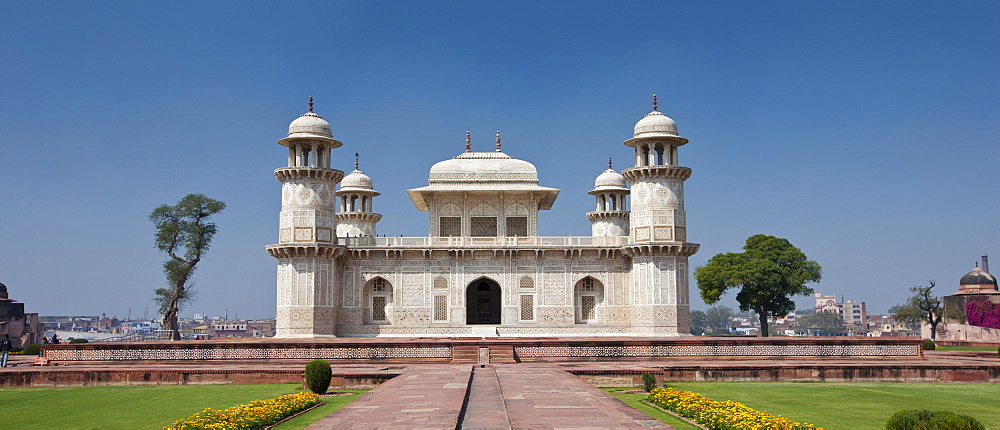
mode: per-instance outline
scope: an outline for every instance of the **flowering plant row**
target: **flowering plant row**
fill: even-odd
[[[647,397],[646,401],[695,421],[702,425],[714,430],[759,429],[780,429],[787,430],[810,429],[822,429],[811,424],[794,422],[786,418],[755,410],[735,401],[715,401],[692,391],[680,391],[667,387],[654,389]]]
[[[182,429],[258,429],[275,423],[291,415],[320,403],[319,396],[309,392],[294,393],[266,400],[255,400],[248,404],[235,406],[222,410],[216,410],[208,408],[187,418],[176,421],[169,427],[165,428],[169,430]]]
[[[987,298],[980,298],[967,301],[965,305],[965,311],[970,325],[982,327],[1000,329],[1000,304],[991,303]]]

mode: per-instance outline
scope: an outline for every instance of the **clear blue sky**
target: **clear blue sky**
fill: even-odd
[[[429,166],[463,151],[465,129],[472,129],[474,149],[490,150],[496,129],[503,131],[505,152],[536,164],[542,185],[562,189],[554,207],[541,218],[542,235],[588,235],[593,181],[613,155],[616,169],[628,168],[632,125],[649,111],[652,91],[691,143],[681,148],[681,163],[695,170],[685,187],[690,240],[703,245],[690,262],[696,267],[716,253],[738,251],[746,237],[759,232],[788,238],[825,269],[817,290],[867,302],[874,313],[902,301],[909,287],[935,279],[940,293],[955,292],[958,280],[984,252],[994,256],[994,273],[1000,270],[1000,148],[1000,3],[985,1],[931,2],[866,1],[672,2],[22,2],[0,1],[0,278],[29,311],[44,314],[98,314],[142,316],[155,288],[165,285],[147,213],[188,193],[203,193],[230,205],[216,220],[221,230],[196,275],[197,300],[181,312],[263,318],[275,315],[275,261],[263,248],[277,240],[280,185],[271,172],[286,162],[286,150],[274,141],[285,136],[287,124],[305,111],[309,93],[344,145],[333,154],[335,166],[349,172],[355,151],[381,194],[375,201],[380,234],[426,236],[427,214],[415,210],[404,190],[425,185]],[[731,294],[722,303],[736,307]]]

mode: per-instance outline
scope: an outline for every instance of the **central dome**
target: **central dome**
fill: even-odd
[[[534,165],[528,162],[514,158],[502,152],[467,152],[448,160],[444,160],[433,165],[430,170],[429,183],[466,183],[501,182],[505,183],[520,182],[534,184],[538,183],[537,171]]]
[[[634,137],[663,135],[674,136],[678,136],[677,126],[675,121],[658,111],[654,110],[645,116],[634,125]]]
[[[318,136],[329,138],[333,138],[330,123],[325,120],[319,115],[312,112],[307,112],[291,122],[288,129],[288,137],[295,137]]]

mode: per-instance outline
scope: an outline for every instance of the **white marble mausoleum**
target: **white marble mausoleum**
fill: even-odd
[[[655,99],[653,109],[635,124],[633,136],[623,142],[635,150],[634,166],[619,173],[611,168],[598,175],[592,192],[596,202],[593,211],[582,213],[592,224],[591,236],[552,237],[539,235],[538,212],[552,207],[560,190],[540,185],[535,165],[502,152],[498,132],[495,152],[472,152],[467,134],[466,152],[431,166],[427,186],[406,190],[418,210],[429,212],[427,237],[378,237],[376,227],[382,216],[378,213],[372,179],[356,168],[347,175],[332,167],[331,151],[343,146],[332,134],[330,124],[310,109],[291,123],[286,137],[277,142],[288,149],[287,166],[274,171],[283,188],[278,244],[266,246],[268,253],[277,259],[277,337],[388,336],[682,336],[690,332],[688,257],[696,253],[700,245],[687,242],[683,186],[692,169],[678,165],[679,148],[689,141],[678,135],[676,122],[657,110]]]

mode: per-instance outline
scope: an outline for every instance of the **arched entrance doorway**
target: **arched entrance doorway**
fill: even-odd
[[[474,281],[467,286],[466,306],[467,308],[467,324],[501,324],[500,314],[501,308],[501,288],[496,282],[486,278],[481,278]]]

